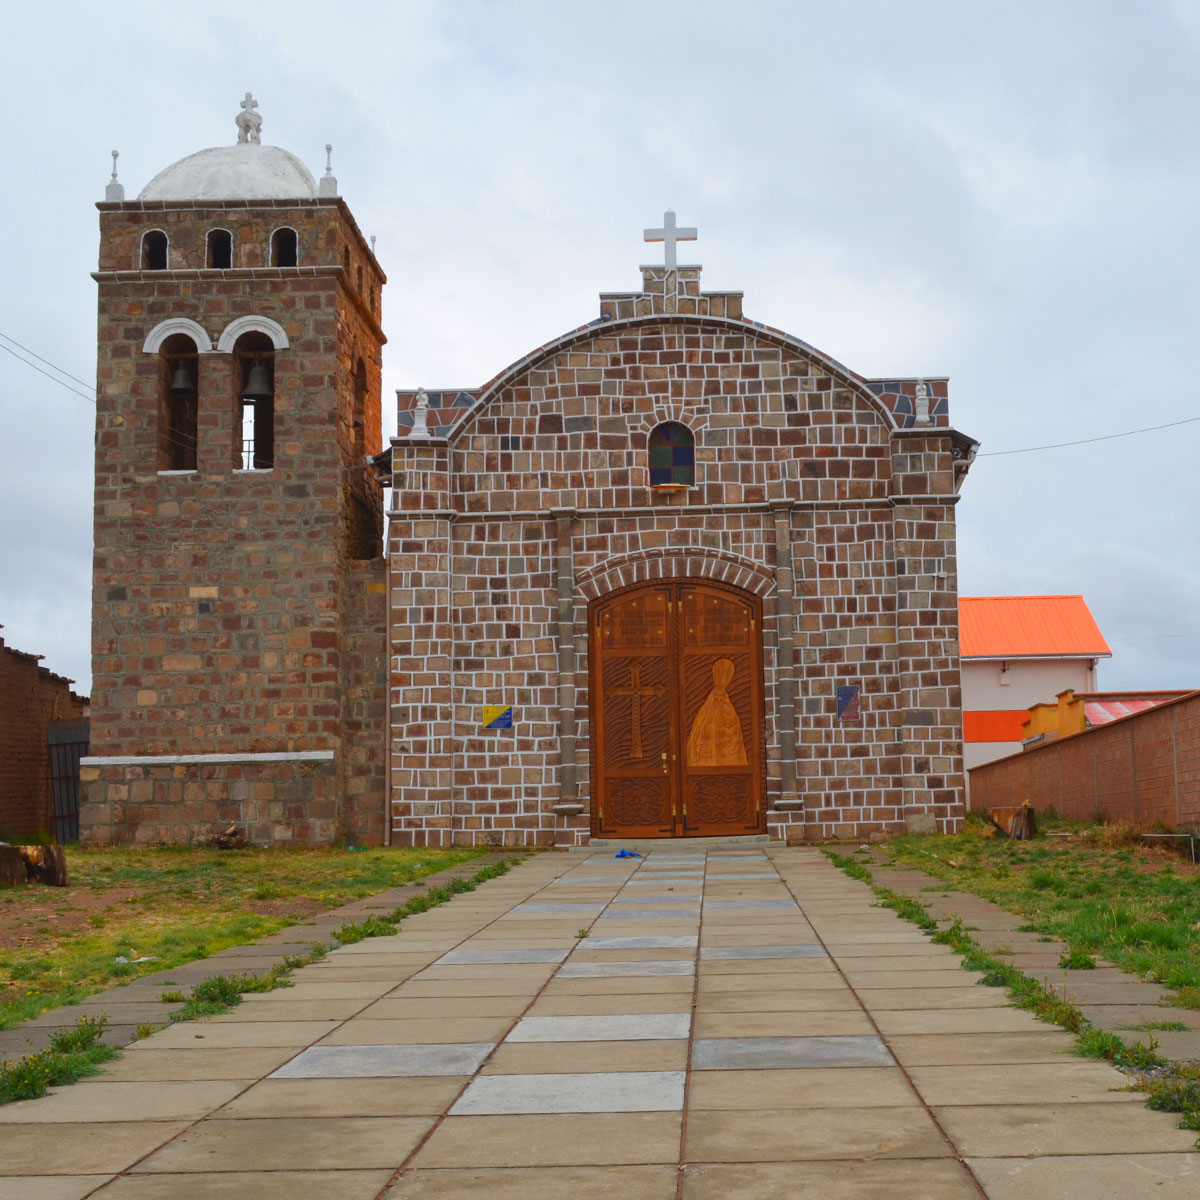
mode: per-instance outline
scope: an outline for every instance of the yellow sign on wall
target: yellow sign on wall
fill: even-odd
[[[507,705],[487,705],[482,707],[482,728],[486,730],[491,729],[512,728],[513,722],[512,706]]]

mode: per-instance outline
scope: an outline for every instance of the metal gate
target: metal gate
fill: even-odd
[[[79,837],[80,779],[80,760],[89,750],[89,720],[79,720],[59,720],[50,722],[48,729],[48,744],[50,759],[56,841],[61,844],[77,841]]]

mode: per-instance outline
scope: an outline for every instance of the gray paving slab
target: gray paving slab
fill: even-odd
[[[270,1074],[271,1079],[472,1075],[495,1047],[495,1043],[448,1043],[433,1045],[386,1045],[312,1046]]]
[[[692,976],[695,972],[694,962],[690,959],[675,960],[659,960],[596,962],[566,962],[556,975],[556,979],[633,977],[646,976]]]
[[[587,940],[587,949],[646,949],[695,948],[700,938],[695,934],[671,935],[623,936],[590,936]]]
[[[579,1113],[677,1111],[683,1108],[685,1072],[613,1072],[481,1076],[476,1078],[450,1110],[450,1116],[528,1113]]]
[[[665,907],[643,908],[630,907],[617,910],[610,909],[602,913],[600,919],[643,920],[677,920],[687,917],[699,918],[701,907],[697,904],[687,908],[669,908]]]

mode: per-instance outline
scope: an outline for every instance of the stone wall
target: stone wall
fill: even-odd
[[[1098,816],[1110,821],[1129,821],[1146,830],[1155,825],[1171,830],[1190,830],[1200,833],[1200,693],[1193,693],[1133,715],[971,769],[970,777],[972,809],[1021,805],[1027,800],[1040,812],[1052,807],[1061,817],[1086,821]]]
[[[700,293],[697,268],[681,268],[677,278],[657,268],[644,270],[645,293],[602,297],[603,319],[520,361],[483,389],[482,400],[444,438],[393,441],[394,496],[390,535],[393,742],[391,792],[397,841],[540,843],[586,842],[589,826],[587,604],[615,587],[655,577],[701,577],[734,583],[762,597],[766,686],[769,828],[780,838],[855,837],[904,828],[909,819],[953,830],[962,817],[962,785],[952,438],[943,406],[930,427],[899,431],[894,413],[864,382],[801,342],[740,319],[740,296]],[[664,495],[649,489],[645,439],[663,421],[683,421],[696,436],[697,484],[684,494]],[[513,703],[517,716],[513,730],[481,731],[479,709],[489,703]],[[837,715],[838,685],[858,686],[862,718],[850,724]]]
[[[200,822],[244,821],[264,840],[327,841],[337,835],[381,836],[381,821],[366,816],[369,793],[382,804],[382,761],[361,728],[382,706],[382,492],[364,460],[381,440],[379,294],[384,278],[342,201],[100,204],[99,339],[93,622],[94,692],[89,794],[82,816],[85,840],[191,840]],[[269,322],[273,332],[274,462],[270,469],[241,469],[240,363],[221,338],[232,322],[247,318]],[[144,345],[163,321],[187,322],[196,346],[198,439],[195,470],[162,469],[164,361]],[[204,265],[205,235],[214,227],[234,234],[234,268],[209,270]],[[300,257],[296,267],[267,266],[271,233],[282,225],[297,230]],[[140,270],[141,235],[154,228],[169,234],[168,270]],[[193,760],[170,765],[110,762],[138,757]],[[376,650],[363,641],[373,612]],[[313,766],[311,754],[328,755],[330,766]]]
[[[71,681],[39,666],[40,656],[8,648],[0,637],[0,836],[16,839],[30,839],[41,833],[53,836],[55,829],[48,737],[50,722],[57,720],[80,720],[88,714],[88,700],[71,691]]]

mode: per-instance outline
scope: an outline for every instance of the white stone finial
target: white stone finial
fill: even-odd
[[[238,144],[244,144],[249,143],[260,144],[260,133],[262,125],[262,117],[254,110],[258,108],[258,102],[253,98],[252,93],[248,91],[240,105],[242,111],[237,114],[235,121],[238,128]]]
[[[429,403],[427,393],[423,387],[416,392],[416,403],[414,411],[414,418],[409,435],[410,439],[428,439],[431,435],[428,425],[428,419]]]
[[[117,161],[119,157],[119,151],[115,149],[111,151],[112,163],[112,172],[110,182],[106,185],[105,196],[106,202],[117,202],[124,201],[125,197],[124,187],[117,179]]]
[[[917,384],[914,409],[916,414],[914,424],[918,426],[927,426],[932,424],[930,413],[930,399],[925,379],[920,379]]]
[[[325,174],[320,180],[318,193],[321,197],[338,195],[338,182],[332,171],[332,144],[325,144],[327,159]]]
[[[370,243],[371,251],[374,256],[375,253],[376,240],[376,235],[371,235],[370,239]]]
[[[663,227],[655,229],[650,228],[644,229],[644,241],[649,242],[664,242],[665,265],[668,270],[674,270],[677,266],[676,245],[678,241],[688,241],[697,240],[698,232],[695,227],[676,227],[676,214],[671,209],[664,212]]]

